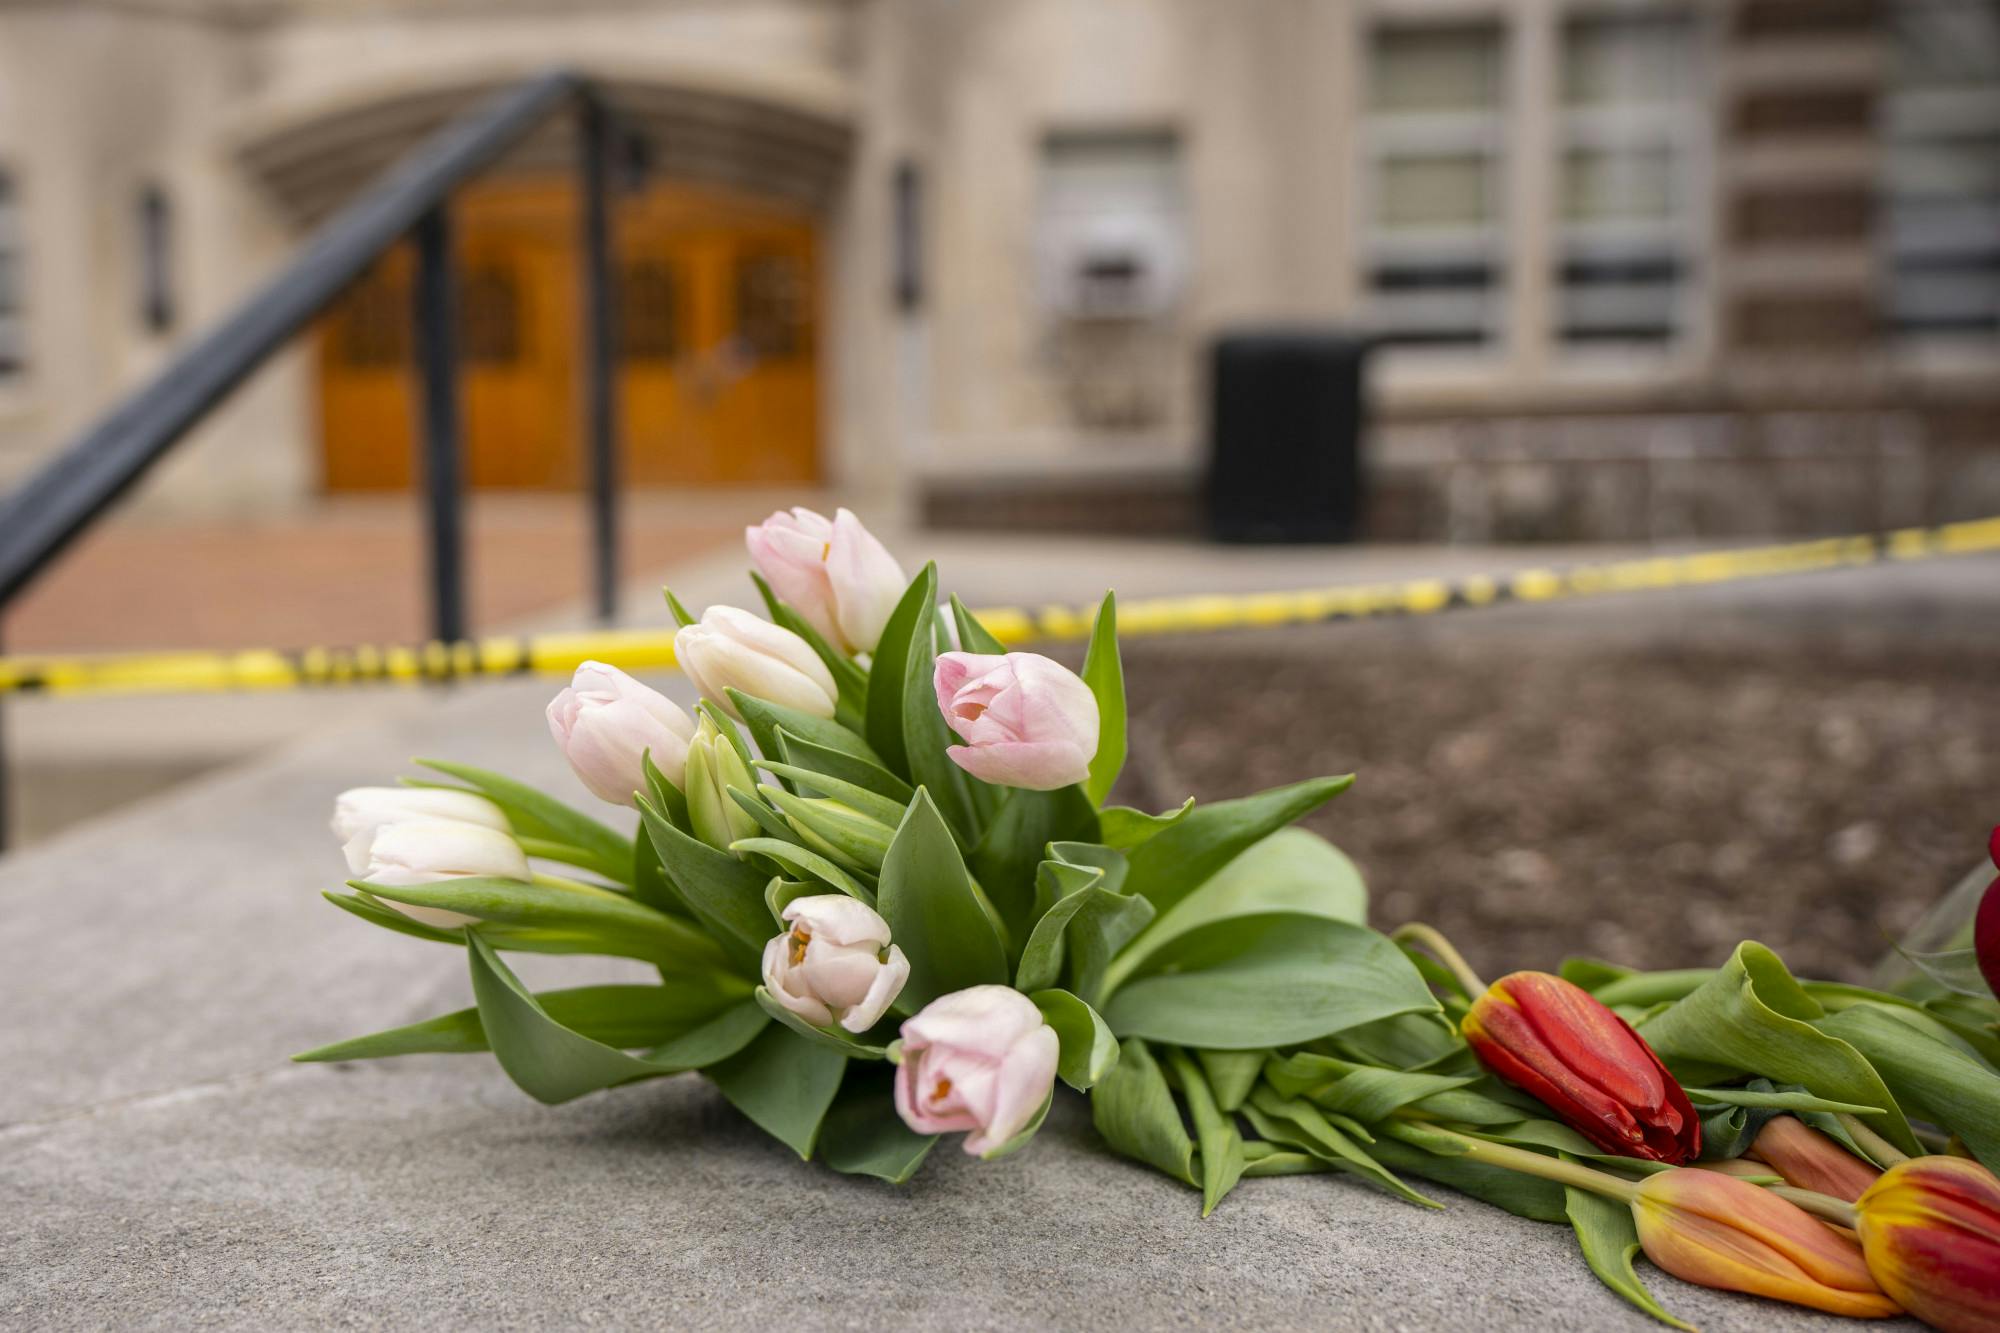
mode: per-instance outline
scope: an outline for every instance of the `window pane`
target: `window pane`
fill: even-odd
[[[1389,227],[1413,227],[1459,225],[1483,222],[1491,215],[1490,160],[1480,153],[1455,156],[1389,159],[1381,164],[1376,203],[1377,222]]]
[[[1690,33],[1685,17],[1673,13],[1648,16],[1603,16],[1575,19],[1565,25],[1563,57],[1564,102],[1573,106],[1674,102],[1685,98],[1690,58]]]
[[[1573,149],[1566,156],[1563,174],[1563,215],[1567,220],[1584,222],[1611,219],[1671,219],[1679,205],[1675,180],[1677,164],[1675,152],[1664,147],[1623,149]]]
[[[1906,0],[1888,8],[1895,50],[1892,87],[1885,107],[1886,145],[1884,237],[1889,254],[1888,317],[1898,329],[1918,334],[1992,336],[2000,332],[2000,95],[2000,0]]]
[[[1369,79],[1371,109],[1391,114],[1478,111],[1497,105],[1501,96],[1500,31],[1491,25],[1466,26],[1384,29],[1376,33]]]

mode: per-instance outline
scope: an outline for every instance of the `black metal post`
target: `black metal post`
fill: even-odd
[[[453,643],[466,636],[463,576],[463,530],[455,288],[449,224],[443,203],[421,217],[414,230],[418,256],[415,289],[415,319],[419,378],[421,383],[422,469],[427,488],[434,638]]]
[[[589,462],[596,611],[601,623],[614,620],[617,609],[618,554],[615,307],[611,268],[611,244],[608,185],[611,126],[607,109],[597,94],[587,91],[581,100],[580,127],[582,245],[584,294],[585,436]]]

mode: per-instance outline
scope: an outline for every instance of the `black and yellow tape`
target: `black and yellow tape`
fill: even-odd
[[[1146,599],[1120,603],[1120,636],[1212,632],[1407,615],[1705,585],[2000,550],[2000,516],[1995,518],[1783,544],[1481,575],[1290,591]],[[285,690],[523,675],[566,675],[584,660],[599,659],[636,671],[674,667],[671,629],[592,631],[405,645],[226,652],[182,652],[0,658],[0,694],[36,692],[52,696]],[[1009,644],[1083,639],[1089,635],[1095,606],[1051,605],[1036,610],[1006,606],[976,613],[993,634]]]

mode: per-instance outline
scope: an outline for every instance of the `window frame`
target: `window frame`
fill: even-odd
[[[1347,166],[1350,234],[1355,238],[1348,264],[1356,313],[1366,324],[1372,291],[1374,185],[1380,128],[1371,114],[1368,86],[1374,37],[1383,28],[1488,24],[1498,27],[1502,67],[1493,133],[1502,141],[1496,184],[1502,198],[1494,220],[1503,271],[1495,285],[1497,327],[1492,339],[1477,347],[1390,346],[1382,352],[1382,378],[1388,391],[1429,400],[1464,392],[1537,398],[1571,390],[1592,395],[1625,387],[1641,393],[1693,382],[1712,358],[1718,321],[1723,203],[1715,187],[1722,126],[1714,97],[1724,56],[1724,25],[1708,0],[1375,0],[1356,9],[1353,41],[1359,69],[1349,107],[1355,146]],[[1683,236],[1673,336],[1661,343],[1599,345],[1562,338],[1564,224],[1563,167],[1574,138],[1623,135],[1657,142],[1670,138],[1682,159],[1676,173],[1689,204],[1672,226]],[[1563,88],[1563,43],[1571,21],[1594,18],[1642,18],[1672,15],[1688,25],[1689,79],[1685,95],[1666,104],[1682,110],[1673,125],[1573,131]],[[1635,123],[1656,112],[1632,114]]]

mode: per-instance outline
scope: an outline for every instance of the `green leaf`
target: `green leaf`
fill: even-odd
[[[1128,890],[1152,901],[1162,913],[1174,906],[1242,852],[1346,790],[1354,782],[1351,775],[1310,780],[1243,798],[1201,806],[1127,853],[1131,867]]]
[[[756,962],[771,934],[762,894],[769,877],[727,852],[711,847],[674,827],[650,802],[641,800],[639,807],[644,826],[661,856],[665,871],[697,917],[735,957]]]
[[[778,752],[775,757],[798,768],[867,789],[895,803],[899,808],[906,807],[915,791],[909,784],[879,765],[841,750],[813,743],[780,726],[774,734]]]
[[[1128,851],[1176,825],[1195,808],[1195,799],[1189,796],[1179,809],[1156,815],[1121,806],[1105,806],[1099,812],[1102,843],[1112,848]]]
[[[659,985],[597,985],[541,992],[532,997],[548,1017],[560,1025],[600,1043],[626,1050],[659,1045],[697,1028],[744,998],[740,989],[721,989],[711,977],[699,984]],[[292,1057],[297,1062],[327,1062],[380,1058],[417,1053],[476,1053],[490,1050],[477,1007],[455,1011],[425,1021],[327,1045]]]
[[[1029,995],[1060,1040],[1058,1073],[1064,1082],[1079,1091],[1087,1091],[1114,1066],[1119,1056],[1119,1047],[1109,1028],[1091,1006],[1069,992],[1061,989],[1043,989]]]
[[[1720,1068],[1802,1087],[1830,1100],[1885,1108],[1864,1118],[1878,1133],[1912,1156],[1920,1150],[1899,1106],[1875,1068],[1851,1044],[1812,1025],[1826,1013],[1794,980],[1777,955],[1761,944],[1747,941],[1739,946],[1729,963],[1680,1000],[1643,1023],[1639,1031],[1683,1081],[1705,1082],[1688,1067]]]
[[[949,598],[951,611],[957,630],[957,642],[962,650],[970,653],[994,655],[1001,655],[1007,652],[1006,646],[983,625],[955,594]]]
[[[890,1081],[867,1077],[858,1067],[851,1070],[820,1129],[818,1149],[822,1163],[844,1174],[872,1176],[892,1184],[902,1184],[915,1174],[940,1136],[917,1134],[906,1126],[896,1111]]]
[[[560,932],[596,941],[597,951],[687,968],[716,968],[725,961],[713,941],[686,923],[611,891],[581,887],[559,888],[504,879],[466,877],[417,885],[383,886],[356,880],[351,887],[385,900],[454,911],[486,921]]]
[[[1290,1142],[1335,1164],[1338,1168],[1366,1178],[1411,1202],[1430,1208],[1443,1207],[1400,1180],[1310,1103],[1280,1097],[1266,1085],[1255,1089],[1242,1111],[1264,1137],[1281,1142]]]
[[[1819,1031],[1840,1039],[1867,1057],[1907,1112],[1953,1131],[1979,1161],[1991,1170],[2000,1171],[2000,1077],[1968,1055],[1911,1027],[1889,1011],[1870,1005],[1857,1005],[1816,1022]]]
[[[1119,1059],[1094,1088],[1090,1097],[1094,1128],[1116,1152],[1147,1164],[1188,1186],[1199,1186],[1193,1171],[1194,1148],[1166,1079],[1144,1042],[1135,1039],[1123,1042]]]
[[[842,1030],[818,1028],[785,1007],[762,985],[755,990],[755,1000],[766,1013],[807,1041],[839,1052],[849,1058],[864,1060],[886,1060],[886,1048],[862,1042]]]
[[[1632,1261],[1641,1246],[1630,1206],[1575,1187],[1564,1187],[1564,1207],[1587,1264],[1605,1286],[1640,1310],[1669,1325],[1692,1332],[1693,1326],[1678,1319],[1661,1307],[1635,1272]]]
[[[1103,805],[1122,769],[1127,752],[1125,690],[1117,636],[1115,594],[1107,591],[1096,617],[1080,675],[1095,696],[1099,713],[1099,745],[1090,762],[1086,790],[1092,805]]]
[[[475,930],[469,933],[468,960],[482,1029],[498,1062],[513,1081],[533,1098],[552,1105],[613,1085],[680,1072],[721,1056],[730,1036],[742,1034],[744,1040],[766,1021],[750,1004],[755,1024],[736,1021],[725,1037],[710,1042],[707,1049],[682,1054],[680,1058],[637,1057],[564,1026],[544,1010]],[[738,1004],[698,1031],[714,1036],[709,1029],[743,1009]]]
[[[911,973],[898,1000],[899,1008],[915,1009],[944,994],[978,984],[1006,984],[1006,952],[993,912],[969,877],[951,835],[926,789],[920,787],[894,837],[883,866],[876,905],[911,964]]]
[[[1255,1084],[1269,1054],[1264,1050],[1242,1051],[1223,1051],[1203,1049],[1195,1052],[1218,1105],[1224,1112],[1234,1112],[1244,1103]]]
[[[1169,1066],[1187,1102],[1196,1131],[1203,1196],[1202,1216],[1207,1217],[1237,1184],[1247,1166],[1241,1137],[1232,1117],[1221,1110],[1199,1067],[1182,1052],[1168,1051]]]
[[[684,606],[670,588],[663,587],[662,592],[678,628],[682,628],[698,623],[698,619]]]
[[[862,736],[836,721],[825,719],[748,695],[730,687],[726,692],[750,729],[760,752],[766,756],[775,756],[781,753],[778,735],[780,730],[807,743],[842,753],[876,767],[882,767],[882,759]]]
[[[813,1042],[783,1026],[767,1026],[760,1036],[740,1053],[703,1071],[731,1103],[761,1129],[788,1146],[805,1160],[811,1157],[818,1132],[839,1087],[848,1060],[841,1052]]]
[[[782,601],[759,573],[752,571],[750,576],[763,599],[772,621],[803,638],[826,666],[836,682],[841,702],[854,710],[856,716],[861,716],[866,703],[867,675],[853,659],[829,644],[816,628],[787,603]]]
[[[1098,832],[1096,813],[1081,787],[1074,785],[1052,791],[1011,790],[1005,795],[986,831],[967,859],[974,875],[994,904],[1012,939],[1025,939],[1035,919],[1037,871],[1051,841],[1094,841]]]
[[[1113,957],[1152,920],[1154,909],[1148,901],[1107,889],[1104,869],[1049,859],[1039,867],[1039,884],[1053,903],[1035,924],[1021,955],[1016,978],[1016,987],[1028,992],[1054,986],[1061,978],[1067,959],[1075,993],[1093,1001],[1101,993],[1103,977]]]
[[[1751,1088],[1727,1088],[1719,1089],[1688,1087],[1684,1090],[1693,1102],[1730,1105],[1798,1112],[1813,1111],[1832,1113],[1843,1112],[1856,1115],[1879,1114],[1883,1108],[1827,1100],[1803,1091],[1762,1091]]]
[[[1593,993],[1607,1006],[1646,1008],[1683,999],[1715,976],[1717,969],[1685,969],[1648,973],[1637,973],[1608,982],[1596,988]]]
[[[1464,1158],[1439,1156],[1393,1139],[1383,1138],[1371,1147],[1371,1155],[1387,1168],[1437,1183],[1522,1217],[1545,1222],[1567,1223],[1563,1186],[1547,1180]]]
[[[1191,933],[1230,919],[1284,912],[1358,924],[1366,923],[1367,893],[1357,869],[1343,853],[1318,835],[1300,828],[1282,828],[1242,852],[1159,917],[1119,955],[1106,977],[1106,987],[1114,991],[1122,981],[1138,972],[1154,953]]]
[[[929,649],[932,617],[936,599],[936,565],[928,563],[909,585],[885,625],[870,666],[865,735],[869,744],[879,753],[882,766],[914,783],[922,783],[911,772],[911,759],[904,729],[904,696],[913,644],[921,638],[920,657]]]
[[[828,798],[806,798],[769,786],[762,792],[766,800],[783,814],[808,845],[859,870],[878,872],[893,836],[895,824],[886,824],[847,808]],[[899,808],[894,812],[898,823],[906,811]]]
[[[416,763],[468,783],[502,808],[515,834],[575,848],[588,859],[570,862],[617,882],[625,882],[634,862],[631,841],[608,827],[528,785],[489,770],[444,761],[418,759]]]
[[[1008,1140],[979,1154],[980,1160],[990,1162],[1006,1157],[1021,1149],[1039,1132],[1053,1103],[1054,1089],[1052,1088],[1041,1105],[1021,1130]]]
[[[807,849],[774,839],[752,838],[732,844],[733,851],[763,855],[790,869],[820,881],[828,889],[846,894],[872,906],[876,896],[834,863]],[[826,890],[815,887],[812,892],[822,892]]]
[[[333,905],[378,927],[431,942],[462,946],[464,941],[460,929],[444,930],[426,925],[379,903],[368,895],[323,891],[322,896]]]
[[[1266,1080],[1280,1096],[1304,1098],[1324,1108],[1369,1124],[1381,1121],[1402,1108],[1438,1094],[1456,1091],[1475,1083],[1475,1079],[1382,1068],[1343,1060],[1329,1055],[1302,1051],[1269,1062],[1264,1071]]]
[[[1325,918],[1279,913],[1223,921],[1183,937],[1148,960],[1155,970],[1125,983],[1100,1007],[1116,1033],[1187,1046],[1233,1050],[1295,1045],[1392,1015],[1437,1012],[1437,1003],[1414,968],[1389,939],[1367,928]]]
[[[733,803],[753,820],[766,836],[794,846],[804,846],[804,838],[784,818],[756,795],[740,788],[732,787],[727,790]],[[731,851],[741,850],[732,842]]]
[[[794,881],[776,875],[768,884],[765,891],[765,900],[772,917],[774,934],[787,929],[783,920],[783,911],[793,901],[799,898],[820,895],[826,892],[827,886],[816,882]]]
[[[782,761],[761,759],[756,761],[756,766],[793,781],[795,789],[808,788],[816,792],[819,797],[837,800],[864,815],[892,828],[899,823],[907,807],[908,800],[897,801],[882,795],[862,785]]]

